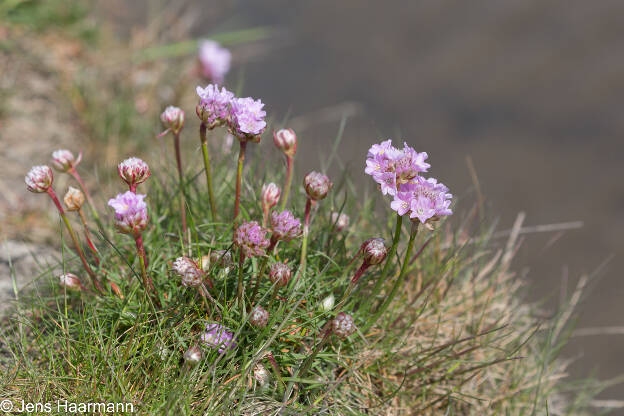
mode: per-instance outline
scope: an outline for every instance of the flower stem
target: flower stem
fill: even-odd
[[[212,180],[209,155],[206,134],[206,127],[205,123],[201,123],[200,128],[200,137],[201,143],[207,183],[209,196],[209,200],[212,217],[212,221],[216,221],[216,216],[217,214],[213,191]]]
[[[304,222],[302,244],[301,251],[300,266],[299,271],[301,274],[305,273],[307,258],[307,247],[309,231],[310,220],[310,216],[312,204],[312,200],[308,197],[306,204],[304,218]]]
[[[402,223],[402,216],[397,213],[397,216],[392,245],[389,251],[383,268],[381,274],[377,280],[371,292],[374,295],[380,292],[382,286],[385,281],[388,274],[394,258],[398,245],[400,239]],[[372,302],[370,302],[366,308],[366,311],[368,311]]]
[[[240,141],[240,148],[237,167],[236,187],[235,196],[235,201],[233,219],[235,225],[239,213],[240,197],[241,192],[242,176],[245,156],[247,141]]]
[[[176,158],[176,161],[179,179],[180,195],[181,216],[182,226],[183,235],[186,236],[187,232],[186,213],[184,195],[184,178],[181,157],[179,132],[173,132],[174,140],[174,146]]]
[[[292,180],[293,161],[293,157],[286,155],[287,160],[286,175],[281,204],[280,211],[283,211],[286,207],[289,196]]]
[[[49,195],[58,209],[60,215],[63,220],[73,242],[75,249],[81,260],[85,270],[92,280],[94,286],[100,293],[104,293],[102,286],[101,286],[96,274],[93,271],[86,260],[84,253],[81,247],[78,239],[55,193],[51,186],[48,190]]]
[[[68,172],[73,176],[78,183],[85,195],[92,215],[97,224],[100,231],[106,238],[107,235],[95,206],[94,202],[85,184],[75,168],[72,166]]]
[[[245,257],[242,248],[240,248],[239,251],[239,265],[238,276],[237,293],[237,297],[238,301],[242,306],[243,312],[244,310],[243,287],[243,268]]]
[[[143,282],[145,288],[147,292],[155,293],[155,289],[153,283],[151,279],[148,275],[146,270],[147,264],[145,250],[143,243],[142,235],[138,233],[135,237],[135,241],[137,252],[139,256],[139,260]]]
[[[276,299],[279,292],[280,287],[276,284],[274,287],[270,301],[269,305],[268,310],[271,311],[274,303]]]
[[[399,288],[403,283],[407,269],[410,263],[410,258],[412,250],[413,250],[414,242],[418,232],[419,223],[412,223],[412,227],[407,248],[404,257],[401,269],[398,277],[395,281],[393,286],[389,294],[373,316],[366,325],[362,332],[366,332],[379,318],[387,309],[396,295]]]
[[[96,263],[99,266],[100,263],[98,255],[99,253],[97,249],[93,243],[91,239],[91,235],[87,224],[85,215],[81,209],[78,209],[78,213],[82,223],[86,240],[87,240],[88,246],[92,252]]]

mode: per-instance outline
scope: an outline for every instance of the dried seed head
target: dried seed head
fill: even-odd
[[[25,181],[27,188],[30,192],[38,193],[47,192],[51,186],[53,181],[53,175],[52,171],[49,166],[43,165],[31,167],[31,169],[25,177]]]
[[[67,273],[59,275],[59,283],[61,287],[65,287],[72,290],[82,290],[83,286],[79,278],[75,275],[71,273]]]
[[[150,177],[151,173],[148,165],[142,160],[135,157],[131,157],[121,162],[118,166],[118,172],[121,179],[127,183],[132,191],[139,184],[143,183]]]
[[[269,273],[269,277],[272,283],[276,284],[278,287],[282,287],[286,285],[289,281],[291,277],[291,270],[286,264],[281,262],[277,262],[272,265]]]
[[[65,204],[68,211],[76,211],[80,210],[85,201],[85,196],[83,192],[78,189],[74,188],[70,186],[68,190],[63,199]]]
[[[274,183],[269,183],[264,185],[263,186],[261,192],[262,206],[263,212],[266,213],[278,203],[280,198],[281,192],[280,188]]]
[[[195,262],[191,259],[187,257],[178,257],[173,264],[173,271],[181,277],[182,285],[188,287],[197,287],[202,283],[203,279],[203,273]]]
[[[353,318],[352,316],[341,311],[332,321],[332,329],[334,334],[340,338],[344,339],[354,333],[356,329]]]
[[[304,179],[304,187],[309,198],[313,200],[320,200],[324,199],[331,188],[332,188],[333,184],[326,175],[314,171],[307,174]]]
[[[160,117],[161,120],[164,126],[175,134],[178,134],[182,128],[184,124],[185,119],[185,115],[184,111],[177,107],[173,106],[168,106],[163,112]]]
[[[386,258],[388,250],[384,243],[384,238],[373,238],[364,242],[361,248],[364,256],[364,261],[369,265],[376,265],[382,262]]]
[[[191,346],[184,354],[184,361],[190,365],[194,365],[198,364],[201,360],[203,355],[201,349],[197,346]]]
[[[53,151],[52,156],[52,165],[57,171],[62,172],[67,172],[71,169],[79,164],[82,157],[82,153],[79,154],[78,159],[76,159],[71,151],[64,149]]]
[[[289,128],[285,129],[281,129],[273,133],[273,137],[275,146],[281,150],[285,154],[290,157],[292,157],[295,155],[297,147],[297,137],[295,133],[292,129]]]
[[[249,323],[253,326],[260,328],[266,327],[269,317],[269,313],[265,309],[258,305],[258,306],[254,307],[251,312],[249,318]]]

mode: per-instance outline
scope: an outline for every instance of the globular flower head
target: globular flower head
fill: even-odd
[[[265,117],[266,113],[263,109],[264,105],[261,100],[255,100],[249,96],[245,98],[236,98],[231,101],[230,116],[229,124],[230,132],[241,141],[248,141],[259,142],[261,134],[264,132],[266,125]]]
[[[76,211],[80,210],[85,201],[85,196],[83,192],[78,189],[74,188],[70,186],[68,190],[63,199],[66,207],[68,211]]]
[[[68,289],[75,290],[80,290],[84,287],[82,283],[79,278],[74,274],[70,273],[66,273],[59,276],[59,282],[60,286]]]
[[[433,178],[425,179],[420,177],[403,187],[404,192],[399,192],[390,206],[400,215],[404,215],[408,212],[411,219],[424,223],[437,220],[441,217],[451,215],[452,211],[450,207],[452,196],[447,187]]]
[[[171,130],[174,134],[178,134],[183,127],[185,119],[185,114],[183,110],[177,107],[173,106],[168,106],[162,113],[160,117],[161,121],[167,130]]]
[[[405,143],[402,150],[395,148],[390,139],[379,144],[375,144],[369,149],[366,161],[365,173],[369,174],[380,186],[383,194],[395,195],[402,190],[402,186],[415,180],[420,172],[426,172],[431,165],[425,162],[428,156],[425,152],[419,153]]]
[[[53,181],[53,175],[52,171],[50,167],[45,165],[40,165],[32,167],[25,177],[25,181],[27,188],[30,192],[38,193],[47,192],[51,186]]]
[[[184,354],[184,361],[190,365],[194,365],[198,364],[201,360],[203,355],[201,349],[197,346],[191,346]]]
[[[332,224],[334,224],[337,231],[341,232],[349,226],[350,220],[349,216],[343,213],[333,212],[332,211],[331,220]]]
[[[203,273],[197,264],[192,259],[183,256],[176,259],[173,265],[173,271],[181,277],[182,285],[188,287],[196,287],[202,284],[203,278]]]
[[[388,250],[386,246],[383,238],[373,238],[364,242],[361,247],[365,263],[368,265],[376,265],[382,262],[386,258]]]
[[[261,256],[265,254],[265,249],[269,246],[270,242],[266,237],[267,230],[259,225],[255,220],[250,222],[245,222],[240,225],[235,232],[234,237],[234,244],[242,249],[244,255],[247,257]]]
[[[356,331],[356,327],[352,316],[341,311],[332,321],[332,330],[334,334],[340,338],[344,339],[348,337]]]
[[[266,327],[269,317],[269,313],[265,309],[258,305],[253,308],[250,314],[249,318],[249,322],[252,326],[260,328]]]
[[[276,184],[271,182],[263,185],[261,192],[262,206],[264,212],[266,213],[278,203],[280,198],[281,192],[280,188]]]
[[[216,323],[206,324],[206,331],[201,336],[201,340],[210,347],[217,349],[220,354],[224,353],[230,349],[234,349],[236,345],[234,334],[226,327]]]
[[[205,40],[200,43],[198,57],[202,76],[216,84],[222,84],[226,75],[230,68],[231,54],[229,50],[220,46],[220,44],[211,40]]]
[[[218,86],[214,84],[208,84],[205,88],[197,87],[196,91],[199,97],[199,102],[196,108],[196,112],[201,121],[211,129],[224,124],[228,121],[230,114],[230,109],[231,103],[234,98],[234,94],[229,91],[223,86],[220,91]]]
[[[60,149],[52,152],[52,165],[57,171],[62,172],[67,172],[71,169],[77,166],[80,162],[82,158],[82,153],[80,153],[77,159],[76,159],[71,151],[64,149]]]
[[[127,183],[131,190],[135,189],[137,185],[146,181],[150,177],[151,173],[148,164],[139,158],[131,157],[121,162],[118,166],[118,173],[122,180]]]
[[[282,287],[288,284],[292,274],[291,270],[287,264],[280,262],[276,262],[270,267],[269,277],[272,283],[276,284],[278,287]]]
[[[140,194],[136,194],[130,191],[128,191],[122,194],[118,194],[115,198],[108,200],[108,205],[115,210],[115,225],[118,231],[122,233],[129,234],[138,235],[146,228],[148,221],[147,206],[144,201],[145,195]]]
[[[288,241],[298,237],[302,234],[302,228],[300,220],[294,217],[290,211],[286,210],[279,213],[275,212],[271,213],[272,238],[277,240]]]
[[[326,175],[315,171],[312,171],[305,176],[304,181],[304,187],[309,198],[313,200],[320,200],[324,199],[327,195],[333,184]]]
[[[292,157],[295,155],[297,147],[297,137],[295,133],[292,129],[289,128],[285,129],[281,129],[273,133],[273,138],[275,146],[281,150],[285,154],[290,157]]]

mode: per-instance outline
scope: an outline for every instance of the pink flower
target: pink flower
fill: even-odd
[[[25,181],[27,188],[30,192],[38,193],[47,192],[51,186],[53,182],[53,173],[50,167],[45,165],[41,165],[32,167],[25,177]]]
[[[265,254],[265,250],[269,246],[270,242],[266,237],[267,230],[262,227],[255,221],[245,222],[240,225],[235,232],[234,237],[234,244],[242,249],[244,255],[247,257],[261,256]]]
[[[326,175],[324,175],[318,172],[312,171],[305,176],[304,181],[304,187],[309,198],[313,200],[320,200],[324,199],[331,188],[332,188],[333,184]]]
[[[272,238],[278,240],[289,241],[300,236],[302,232],[302,229],[300,220],[294,217],[290,211],[286,210],[279,213],[275,212],[271,213]]]
[[[349,226],[350,220],[349,216],[343,213],[333,212],[332,211],[331,218],[331,222],[335,225],[335,229],[339,232],[343,231],[345,229]]]
[[[290,269],[287,264],[281,262],[277,262],[272,265],[269,273],[269,277],[272,283],[277,285],[278,287],[282,287],[289,283],[292,273]]]
[[[118,166],[118,173],[122,180],[127,183],[131,191],[135,190],[137,185],[143,183],[150,177],[151,173],[148,165],[142,160],[135,157],[131,157],[121,162]]]
[[[198,58],[200,63],[202,76],[210,80],[216,84],[222,84],[226,75],[230,68],[231,54],[229,50],[222,47],[217,42],[210,40],[206,40],[200,43]]]
[[[108,205],[114,209],[115,213],[115,225],[119,232],[126,234],[131,234],[138,235],[146,228],[148,221],[147,206],[144,201],[145,195],[139,194],[129,191],[122,194],[118,194],[115,198],[108,200]]]
[[[80,153],[77,159],[76,159],[71,151],[64,149],[53,151],[52,156],[52,165],[57,171],[62,172],[67,172],[71,169],[77,166],[80,162],[82,158],[82,153]]]
[[[224,124],[228,121],[230,113],[230,106],[235,95],[223,87],[220,91],[218,85],[210,84],[204,88],[196,87],[196,91],[200,100],[196,108],[196,112],[198,116],[205,124],[211,128]]]
[[[394,200],[391,204],[392,209],[396,211],[400,215],[404,215],[409,212],[410,218],[415,219],[425,224],[428,220],[434,221],[443,216],[447,216],[452,214],[450,207],[452,196],[448,191],[447,187],[433,178],[425,179],[421,177],[417,177],[415,181],[409,183],[402,186],[401,191],[396,195]]]
[[[232,100],[231,105],[229,125],[231,133],[242,141],[249,141],[260,142],[260,136],[264,131],[266,124],[265,119],[266,113],[263,109],[264,105],[261,100],[255,100],[249,96],[245,98],[237,98]]]
[[[400,189],[402,185],[415,180],[419,173],[427,171],[430,165],[424,161],[429,157],[425,152],[419,153],[405,143],[404,148],[400,150],[392,146],[390,139],[379,144],[374,144],[369,150],[366,161],[365,173],[371,175],[376,182],[380,184],[382,193],[385,194],[395,195]]]
[[[178,257],[173,264],[173,271],[181,277],[181,281],[183,286],[190,287],[195,287],[199,286],[202,282],[203,278],[203,273],[197,264],[191,259],[187,257]]]

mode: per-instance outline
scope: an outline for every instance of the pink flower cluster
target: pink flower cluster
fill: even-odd
[[[300,220],[294,217],[291,211],[285,210],[279,213],[275,212],[271,213],[272,238],[275,238],[276,240],[289,241],[300,236],[302,233],[302,229]]]
[[[226,75],[230,68],[231,54],[229,50],[220,46],[220,44],[211,40],[204,40],[199,47],[198,57],[201,69],[202,76],[210,80],[216,84],[222,84]]]
[[[405,143],[403,149],[398,149],[393,146],[391,139],[378,144],[373,145],[369,150],[366,162],[365,173],[370,174],[380,186],[382,193],[392,195],[394,199],[390,207],[400,215],[409,214],[410,218],[424,223],[430,220],[434,221],[440,217],[453,214],[450,207],[452,197],[447,187],[433,178],[426,179],[418,174],[428,171],[430,164],[425,162],[428,157],[427,153],[423,152],[419,153]]]
[[[265,250],[269,246],[270,242],[266,237],[267,230],[259,225],[256,221],[242,223],[236,230],[234,236],[234,244],[243,250],[243,254],[247,257],[261,256],[265,254]]]
[[[115,225],[119,232],[127,234],[132,234],[137,235],[146,228],[148,220],[147,206],[144,201],[145,195],[139,194],[129,191],[119,194],[108,201],[108,205],[115,210]]]

